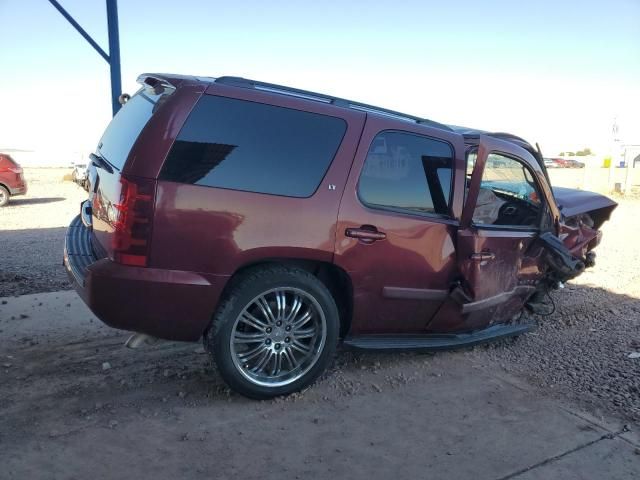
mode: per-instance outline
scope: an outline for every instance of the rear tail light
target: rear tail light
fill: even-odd
[[[114,261],[125,265],[140,266],[147,266],[150,243],[155,193],[155,180],[122,175],[120,179],[121,186],[120,199],[118,203],[114,205],[115,211],[114,233],[112,239]]]

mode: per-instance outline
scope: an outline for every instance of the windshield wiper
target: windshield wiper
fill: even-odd
[[[92,161],[92,162],[96,167],[101,168],[105,170],[109,173],[111,174],[113,173],[113,169],[111,165],[102,157],[94,153],[90,153],[89,157]]]

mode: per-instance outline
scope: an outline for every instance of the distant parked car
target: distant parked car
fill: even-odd
[[[572,159],[554,158],[553,161],[557,162],[559,168],[584,168],[585,164],[584,163],[577,160]]]
[[[584,163],[574,159],[568,159],[564,162],[566,162],[566,168],[584,168],[585,164]]]
[[[560,165],[556,159],[548,158],[544,158],[544,164],[546,168],[560,168]]]
[[[72,175],[72,180],[79,185],[86,189],[87,185],[88,175],[88,164],[74,164]]]
[[[12,157],[7,154],[0,153],[0,207],[5,206],[9,201],[10,197],[18,195],[26,194],[27,190],[27,185],[23,175],[23,169]]]

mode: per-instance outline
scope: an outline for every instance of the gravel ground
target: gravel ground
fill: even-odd
[[[477,348],[473,353],[480,360],[493,362],[508,372],[520,375],[552,396],[571,399],[597,415],[615,414],[620,417],[640,424],[640,249],[637,242],[640,237],[640,223],[637,218],[640,207],[640,200],[623,200],[605,225],[603,241],[596,249],[598,257],[596,266],[568,284],[565,289],[554,292],[552,296],[556,304],[556,312],[548,317],[535,317],[540,329],[511,342],[503,342],[486,347]]]
[[[87,192],[72,182],[62,180],[65,174],[69,174],[71,170],[58,168],[24,168],[29,189],[27,195],[13,198],[7,207],[0,208],[0,245],[2,245],[2,260],[0,264],[0,297],[61,290],[70,288],[65,270],[61,268],[63,243],[66,227],[78,212],[80,202],[87,197]]]
[[[557,307],[556,312],[550,316],[533,318],[540,324],[538,330],[514,340],[479,347],[456,355],[470,356],[474,362],[520,376],[549,395],[571,399],[598,416],[613,415],[640,424],[640,358],[633,358],[640,350],[640,248],[636,247],[640,234],[640,224],[635,217],[640,208],[640,200],[623,200],[610,221],[605,225],[603,242],[598,248],[597,266],[552,295]],[[3,257],[0,266],[0,297],[70,289],[61,261],[65,227],[77,213],[80,201],[86,198],[86,192],[71,182],[61,182],[63,175],[70,171],[62,169],[24,169],[30,188],[28,196],[15,199],[10,206],[0,209],[0,241]]]

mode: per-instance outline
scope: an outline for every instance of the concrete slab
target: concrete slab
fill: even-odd
[[[600,479],[635,480],[639,479],[640,457],[640,450],[627,442],[618,438],[604,439],[595,443],[531,469],[513,477],[519,480],[547,480],[551,478],[559,478],[565,480]]]
[[[463,352],[432,355],[384,355],[340,353],[331,372],[304,393],[268,402],[254,402],[228,392],[206,355],[199,354],[196,344],[165,343],[137,352],[122,347],[128,335],[105,327],[96,320],[72,291],[4,299],[8,304],[0,304],[0,478],[132,478],[316,478],[341,477],[357,479],[422,478],[489,479],[524,478],[640,478],[640,456],[634,453],[637,446],[618,437],[616,424],[597,423],[568,406],[548,398],[517,380],[473,363]]]

